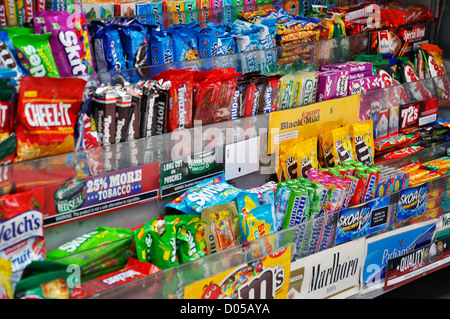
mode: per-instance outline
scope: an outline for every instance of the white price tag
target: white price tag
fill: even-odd
[[[228,180],[246,175],[254,172],[259,170],[260,139],[259,136],[243,141],[239,142],[225,146],[225,176],[226,180]]]

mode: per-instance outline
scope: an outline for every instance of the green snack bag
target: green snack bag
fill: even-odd
[[[45,258],[48,260],[58,260],[58,262],[66,264],[76,264],[81,267],[87,265],[100,258],[107,256],[112,252],[116,252],[118,249],[131,247],[134,237],[134,232],[130,230],[104,227],[99,227],[93,232],[84,234],[60,246],[56,249],[47,253]]]
[[[72,285],[68,284],[69,277],[72,273],[67,270],[67,266],[53,261],[32,261],[24,270],[21,278],[16,284],[14,291],[14,299],[35,299],[39,298],[54,299],[71,299],[71,289]]]
[[[178,229],[185,226],[189,221],[193,219],[196,215],[166,215],[154,219],[144,224],[135,231],[135,237],[136,251],[138,260],[152,263],[153,264],[162,270],[175,266],[180,264],[177,254],[177,244],[176,242]]]
[[[206,244],[204,232],[204,226],[207,222],[200,220],[199,217],[194,218],[188,223],[184,227],[180,227],[177,233],[177,244],[179,248],[178,251],[179,262],[183,263],[203,257],[207,254]]]
[[[16,50],[21,65],[25,71],[30,73],[28,74],[35,77],[53,77],[58,78],[60,75],[53,57],[52,51],[49,42],[50,33],[45,34],[33,34],[17,35],[11,38],[13,45]]]

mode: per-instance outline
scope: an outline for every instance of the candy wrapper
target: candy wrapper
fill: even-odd
[[[252,193],[245,191],[247,192],[241,192],[236,198],[236,202],[237,210],[239,217],[241,240],[242,242],[247,241],[247,238],[250,234],[247,226],[246,219],[247,216],[250,211],[259,206],[260,206],[260,202],[256,193]]]
[[[46,78],[38,79],[34,77],[25,77],[21,79],[16,121],[17,151],[16,162],[63,153],[73,152],[75,147],[74,136],[75,125],[80,108],[84,89],[86,82],[81,79],[72,78],[60,79]],[[29,92],[34,92],[31,96]]]
[[[126,65],[128,69],[143,67],[147,66],[147,52],[148,48],[146,38],[147,40],[147,31],[137,20],[132,19],[120,24],[119,31]]]
[[[348,81],[349,71],[324,71],[322,72],[318,72],[318,80],[317,97],[317,101],[322,101],[334,98],[338,98],[340,97],[347,96],[348,92]]]
[[[332,131],[327,129],[319,135],[319,154],[318,158],[320,163],[321,168],[333,167],[335,165],[335,161],[333,153],[333,141],[331,132]]]
[[[374,148],[373,129],[373,120],[368,120],[366,121],[351,125],[352,137],[353,137],[352,142],[353,141],[352,145],[354,152],[355,156],[355,160],[367,165],[373,164],[375,152]]]
[[[12,42],[17,53],[17,56],[23,69],[26,70],[27,74],[36,77],[51,77],[58,78],[60,75],[52,53],[49,41],[50,34],[32,34],[28,35],[18,35],[12,38]]]
[[[395,133],[385,137],[381,139],[378,139],[374,141],[375,156],[377,156],[387,152],[390,152],[397,149],[405,147],[418,141],[420,134],[419,132],[413,132],[410,134],[401,134]]]
[[[137,256],[138,260],[152,263],[157,267],[161,269],[166,269],[180,264],[180,263],[177,253],[177,234],[179,230],[192,220],[196,216],[182,215],[167,215],[155,218],[135,230],[134,235]]]
[[[345,126],[331,130],[332,139],[333,143],[333,149],[332,147],[333,156],[335,160],[335,164],[341,164],[346,161],[354,159],[354,153],[352,140],[353,140],[351,133],[350,126]]]
[[[206,256],[207,253],[204,227],[206,222],[202,220],[198,217],[194,217],[183,227],[181,227],[177,234],[177,245],[179,246],[178,255],[180,263],[184,263]]]
[[[0,259],[0,299],[13,299],[13,293],[11,285],[12,267],[11,269],[12,261],[4,259]]]
[[[90,44],[90,40],[87,28],[86,18],[83,13],[79,14],[67,16],[63,15],[58,15],[46,17],[47,31],[51,33],[49,41],[57,68],[61,77],[65,77],[90,74],[94,72],[94,62]]]
[[[152,29],[147,41],[149,46],[148,55],[148,60],[149,58],[148,64],[151,65],[165,64],[174,62],[173,41],[171,37],[165,32]]]
[[[412,145],[394,151],[383,154],[379,156],[375,157],[375,163],[378,163],[387,160],[398,159],[415,153],[423,149],[425,147],[420,146]]]
[[[204,229],[208,255],[225,249],[231,247],[236,246],[241,243],[240,233],[239,218],[235,201],[230,202],[208,207],[203,210],[200,219],[206,222]]]
[[[234,200],[236,197],[242,190],[226,182],[224,174],[221,174],[206,180],[194,186],[178,197],[165,205],[165,209],[169,212],[175,210],[175,212],[181,212],[187,214],[192,214],[194,215],[201,214],[202,210],[207,207],[216,205]]]
[[[193,125],[192,121],[193,115],[193,81],[194,73],[186,70],[177,70],[174,69],[170,70],[166,70],[161,72],[152,78],[152,80],[159,80],[170,81],[171,85],[169,91],[169,101],[168,124],[168,128],[169,132],[185,128],[189,128]]]
[[[302,177],[306,178],[308,176],[307,174],[310,169],[317,169],[319,166],[318,160],[317,141],[317,137],[313,137],[300,142],[296,144],[297,156],[297,173],[298,177]]]

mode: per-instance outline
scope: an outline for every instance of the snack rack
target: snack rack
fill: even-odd
[[[232,179],[227,181],[238,187],[246,188],[262,184],[273,177],[274,154],[267,155],[268,140],[269,114],[261,115],[194,128],[174,134],[165,134],[135,141],[116,144],[102,148],[104,165],[112,153],[116,160],[106,172],[116,172],[155,163],[161,163],[151,168],[159,170],[162,163],[174,160],[172,151],[176,145],[186,151],[177,159],[185,159],[208,150],[222,163],[225,171],[232,166],[225,156],[227,148],[234,144],[237,151],[244,152],[252,141],[251,149],[259,154],[256,165],[239,174],[234,174]],[[295,249],[293,243],[301,227],[293,227],[241,245],[225,250],[195,261],[162,271],[119,287],[94,294],[91,298],[158,298],[183,297],[183,288],[198,280],[206,278],[287,247]],[[84,216],[57,219],[54,215],[44,219],[44,228],[47,250],[51,250],[68,241],[93,229],[99,225],[124,228],[133,228],[160,215],[166,202],[173,197],[169,196],[159,200],[162,190],[159,186],[160,179],[158,175],[155,197],[150,199],[135,199],[143,204],[129,206],[125,205],[98,211],[94,213],[85,212]],[[299,45],[310,53],[311,60],[305,63],[320,64],[348,61],[357,47],[362,53],[367,50],[368,34],[352,36]],[[54,163],[81,163],[91,155],[88,150],[10,165],[12,175],[27,171],[31,167],[40,171],[43,179],[57,177]],[[113,84],[125,74],[133,74],[137,70],[96,74],[85,78],[88,82],[87,88],[100,82]],[[178,63],[166,67],[179,68],[194,66],[200,69],[204,69],[221,64],[221,58],[212,58]],[[449,144],[445,143],[432,146],[413,156],[420,159],[431,159],[446,155]],[[378,286],[368,292],[358,286],[354,286],[347,298],[370,298],[384,292],[382,286]],[[315,61],[314,56],[324,47],[342,47],[340,54],[326,61]],[[388,94],[397,88],[393,87],[361,94],[361,105],[368,103],[368,107],[373,111],[370,102],[376,94]],[[434,88],[441,82],[450,80],[449,75],[421,81]],[[442,217],[426,216],[427,210],[421,223],[427,224],[434,223],[440,228]],[[415,83],[401,85],[410,95],[410,102],[418,99],[413,93]],[[235,64],[237,70],[241,69],[240,61],[244,54],[235,54],[230,58]],[[149,77],[161,71],[165,66],[148,67]],[[448,175],[440,179],[431,181],[430,184],[442,185],[448,183]],[[131,161],[125,154],[134,154],[136,149],[141,158],[136,162]],[[223,137],[211,148],[211,138],[208,134]],[[398,193],[389,194],[389,202],[394,202]],[[179,281],[172,284],[167,284],[173,276]],[[450,101],[441,101],[441,108],[447,106]],[[306,227],[317,228],[310,222]],[[353,243],[344,243],[338,246],[350,245]],[[326,255],[327,249],[319,254]],[[369,240],[361,237],[360,241]],[[396,165],[402,165],[400,160]],[[256,53],[263,54],[263,50]],[[227,134],[231,132],[231,139]],[[74,176],[63,176],[70,178]]]

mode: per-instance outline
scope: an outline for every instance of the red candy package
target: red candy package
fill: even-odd
[[[381,20],[384,26],[391,28],[393,28],[425,21],[432,20],[434,17],[433,13],[425,6],[413,5],[404,5],[397,1],[391,1],[384,5],[380,5],[381,12]]]
[[[192,127],[193,111],[194,72],[187,70],[168,69],[161,72],[153,77],[152,80],[158,80],[162,79],[165,81],[170,81],[171,85],[169,91],[168,128],[169,132]]]
[[[19,97],[15,122],[15,130],[17,137],[17,151],[15,162],[18,162],[62,153],[73,152],[75,148],[75,141],[74,134],[77,117],[80,110],[84,89],[87,81],[76,78],[36,78],[31,76],[22,78],[20,84]]]
[[[385,160],[398,159],[415,153],[423,149],[425,147],[413,145],[412,146],[408,146],[401,149],[386,153],[375,157],[375,163],[377,163]]]
[[[237,79],[240,73],[235,73],[233,68],[228,68],[224,69],[216,69],[209,71],[203,71],[197,72],[194,76],[194,121],[201,121],[203,125],[223,121],[230,120],[231,116],[231,105],[237,83]]]
[[[420,136],[420,132],[413,132],[409,134],[401,134],[395,133],[385,137],[378,139],[374,141],[374,147],[376,156],[401,148],[403,148],[410,145],[418,140]]]
[[[81,283],[80,287],[75,287],[72,292],[71,299],[83,299],[104,291],[106,291],[127,283],[160,271],[160,269],[150,263],[138,261],[138,260],[130,257],[124,268],[101,276],[82,283]]]

